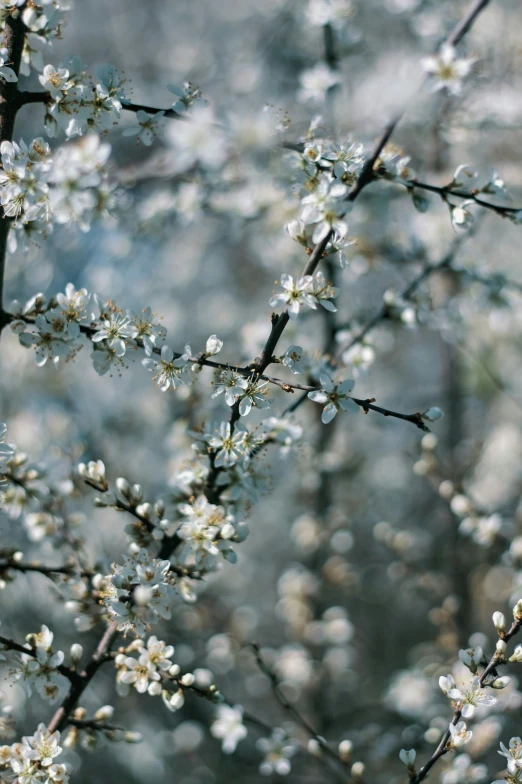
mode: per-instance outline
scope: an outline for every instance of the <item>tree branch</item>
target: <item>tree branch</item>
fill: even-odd
[[[73,683],[65,699],[52,718],[48,726],[48,731],[51,733],[57,730],[61,730],[67,722],[69,716],[74,709],[79,699],[95,675],[100,666],[107,660],[106,656],[118,634],[117,624],[113,622],[109,624],[96,649],[80,680]]]
[[[4,141],[12,141],[14,126],[18,105],[17,98],[18,82],[8,82],[0,77],[0,143]],[[5,21],[2,46],[7,50],[6,58],[14,72],[18,75],[20,66],[25,37],[26,28],[21,19],[9,15]],[[3,311],[3,296],[5,269],[7,241],[10,223],[10,219],[3,214],[0,219],[0,334],[7,323]]]

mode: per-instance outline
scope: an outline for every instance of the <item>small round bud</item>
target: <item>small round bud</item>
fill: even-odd
[[[321,756],[322,752],[321,746],[319,742],[318,742],[316,738],[312,738],[308,741],[307,748],[307,752],[313,756],[317,757]]]
[[[132,499],[135,503],[139,503],[142,501],[144,493],[143,492],[143,488],[138,484],[134,484],[131,489]]]
[[[440,496],[446,500],[450,500],[453,495],[454,491],[454,484],[449,480],[443,480],[439,486],[439,492]]]
[[[124,733],[123,739],[125,743],[138,743],[142,742],[143,738],[142,733],[128,731]]]
[[[522,645],[517,645],[512,655],[509,659],[510,662],[522,662]]]
[[[501,639],[497,641],[496,646],[496,650],[499,654],[503,654],[505,651],[507,646],[506,645],[505,641]]]
[[[98,722],[106,722],[111,720],[113,716],[114,712],[114,707],[111,705],[104,705],[97,710],[94,715],[94,720]]]
[[[153,514],[153,509],[151,504],[147,502],[137,505],[136,510],[137,514],[146,519],[146,520],[150,520]]]
[[[506,620],[504,614],[498,611],[494,612],[492,617],[494,625],[498,633],[505,631],[506,624]]]
[[[506,676],[502,676],[495,679],[490,685],[493,689],[503,689],[507,687],[511,681],[510,677]]]
[[[152,598],[153,594],[153,590],[149,587],[142,585],[138,585],[134,590],[132,595],[135,603],[140,606],[147,606]]]
[[[443,417],[443,412],[440,408],[436,407],[431,407],[421,414],[422,418],[427,421],[432,422],[439,420]]]
[[[351,772],[352,776],[357,779],[357,778],[361,779],[364,774],[365,768],[365,766],[363,762],[356,762],[352,765]]]
[[[83,646],[77,643],[71,644],[70,653],[71,659],[74,665],[78,665],[81,660],[83,653]]]
[[[131,489],[130,484],[127,479],[122,477],[118,477],[115,484],[118,491],[125,499],[129,500],[131,497]]]
[[[345,739],[339,743],[338,752],[341,758],[345,761],[350,759],[353,748],[353,743],[350,739]]]

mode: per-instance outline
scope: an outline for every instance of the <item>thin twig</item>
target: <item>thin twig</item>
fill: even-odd
[[[119,633],[116,622],[112,622],[107,627],[105,632],[100,640],[96,649],[80,680],[73,683],[62,704],[55,713],[48,726],[48,731],[52,733],[57,730],[61,730],[67,722],[69,716],[74,709],[79,699],[97,672],[100,666],[107,660],[106,655],[109,651],[114,641]]]
[[[262,656],[260,648],[257,644],[252,643],[249,647],[253,649],[257,664],[261,672],[269,679],[272,691],[275,697],[279,703],[292,717],[318,744],[325,753],[345,768],[350,764],[341,758],[328,744],[321,736],[317,734],[312,726],[296,708],[293,704],[288,701],[281,689],[278,678],[272,670],[266,664]]]

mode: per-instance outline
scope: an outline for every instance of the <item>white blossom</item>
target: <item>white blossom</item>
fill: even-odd
[[[299,313],[301,305],[305,305],[313,309],[316,309],[316,302],[312,293],[313,277],[309,275],[300,277],[296,279],[286,273],[282,273],[280,282],[283,288],[283,292],[273,295],[269,303],[273,307],[277,307],[282,304],[286,305],[288,309],[288,314],[291,319],[296,319]]]
[[[270,738],[261,738],[255,743],[264,756],[259,768],[260,773],[267,776],[275,774],[281,776],[288,775],[291,771],[291,759],[297,751],[297,748],[293,741],[288,738],[284,730],[277,728],[272,731]]]
[[[246,737],[248,732],[243,722],[243,708],[239,704],[233,707],[226,705],[219,705],[217,708],[217,715],[211,726],[211,734],[222,741],[222,749],[224,753],[229,754],[233,753],[236,749],[238,743]]]
[[[7,63],[9,62],[7,49],[3,48],[0,48],[0,77],[4,79],[8,82],[15,82],[19,80],[15,72]]]
[[[140,109],[136,114],[137,125],[133,125],[124,129],[123,136],[135,136],[137,140],[147,146],[151,146],[154,140],[164,125],[164,119],[165,111],[160,111],[151,115]]]
[[[328,90],[340,83],[341,79],[340,74],[332,69],[324,63],[319,63],[314,68],[308,69],[302,72],[299,77],[300,87],[298,91],[298,100],[301,102],[307,102],[320,103],[324,102]]]
[[[433,77],[433,90],[447,89],[450,94],[456,95],[460,94],[462,87],[462,81],[470,72],[475,59],[469,58],[458,58],[454,47],[446,44],[441,47],[440,52],[436,56],[425,58],[422,62],[422,67],[427,74]]]
[[[472,731],[468,730],[465,722],[459,721],[456,725],[452,724],[449,725],[450,737],[449,743],[452,748],[459,748],[469,742],[472,736]]]
[[[321,375],[320,379],[321,389],[312,391],[308,393],[308,397],[315,402],[322,404],[326,403],[322,413],[321,419],[324,424],[330,423],[339,411],[355,411],[359,408],[349,395],[353,388],[354,384],[353,380],[346,380],[336,385],[327,375]]]

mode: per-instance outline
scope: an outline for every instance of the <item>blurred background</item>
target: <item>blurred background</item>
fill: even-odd
[[[303,429],[303,443],[290,455],[262,454],[259,465],[268,476],[267,491],[248,514],[251,536],[238,550],[239,560],[207,579],[195,605],[177,604],[172,619],[152,631],[176,647],[175,659],[183,668],[209,670],[227,698],[301,741],[307,738],[277,703],[247,644],[257,642],[280,679],[286,695],[329,742],[353,741],[353,760],[365,762],[365,780],[389,784],[407,779],[397,751],[415,746],[420,761],[428,758],[452,716],[449,702],[438,687],[438,677],[454,671],[459,649],[480,644],[491,656],[496,637],[490,615],[520,598],[522,547],[522,409],[520,228],[492,213],[476,214],[475,230],[455,254],[454,271],[435,272],[417,291],[405,318],[383,321],[369,334],[366,355],[346,358],[357,396],[408,414],[438,405],[446,412],[427,437],[410,424],[371,413],[346,414],[321,427],[319,406],[307,401],[292,417]],[[394,110],[409,102],[407,112],[394,137],[421,180],[447,184],[459,164],[467,163],[485,179],[493,166],[508,185],[514,205],[521,204],[522,9],[516,0],[491,2],[459,50],[479,60],[458,98],[417,90],[422,81],[421,58],[432,53],[468,5],[460,0],[355,0],[334,30],[333,63],[342,80],[325,102],[302,101],[303,73],[325,61],[324,31],[304,0],[197,0],[193,1],[92,0],[77,4],[47,63],[74,53],[88,65],[109,62],[126,73],[135,103],[168,108],[174,100],[166,85],[190,80],[210,103],[217,121],[232,129],[226,154],[216,167],[201,167],[179,155],[172,121],[150,149],[115,130],[106,136],[112,147],[112,173],[127,193],[116,216],[85,234],[58,227],[45,242],[7,260],[6,296],[24,301],[39,290],[51,296],[71,282],[129,309],[148,307],[162,316],[174,346],[201,351],[210,333],[224,340],[223,361],[249,363],[261,350],[270,329],[269,299],[282,272],[300,273],[304,252],[283,230],[300,211],[285,164],[287,154],[263,135],[266,103],[290,119],[284,138],[299,141],[317,113],[338,142],[352,136],[370,148]],[[34,358],[7,329],[0,344],[0,419],[8,423],[10,440],[48,470],[49,482],[65,482],[80,460],[103,459],[110,479],[123,476],[144,486],[147,497],[168,496],[170,482],[190,452],[190,430],[229,414],[223,399],[210,400],[210,371],[204,370],[195,386],[162,395],[137,360],[120,377],[98,376],[85,354],[60,369],[35,367]],[[385,290],[401,291],[425,265],[439,262],[456,241],[446,205],[434,197],[426,214],[415,211],[404,187],[379,182],[365,190],[348,217],[353,245],[345,271],[331,261],[325,273],[341,288],[335,315],[313,310],[288,326],[280,350],[294,343],[330,355],[380,310]],[[261,781],[255,727],[229,758],[209,732],[214,706],[195,697],[177,714],[167,712],[159,699],[133,693],[124,700],[114,697],[114,674],[108,667],[95,679],[82,704],[91,711],[108,702],[116,706],[115,719],[145,736],[141,745],[110,744],[101,752],[69,751],[76,783],[115,781],[198,784]],[[431,778],[444,784],[493,780],[503,768],[497,743],[520,733],[521,696],[514,664],[511,683],[493,708],[477,710],[473,739],[463,754],[441,760]],[[45,623],[54,631],[56,646],[65,651],[79,637],[52,584],[39,575],[21,575],[2,592],[2,631],[19,640]],[[70,509],[84,516],[78,531],[93,559],[120,560],[127,546],[122,515],[92,507],[92,497],[76,479]],[[50,542],[33,543],[17,509],[0,512],[1,540],[32,558],[58,562]],[[2,687],[25,735],[54,710],[37,698],[27,701],[20,686]],[[302,752],[293,758],[290,780],[313,783],[332,780],[321,764]],[[42,136],[42,107],[32,104],[19,113],[14,139]],[[279,415],[292,400],[278,389],[270,415]],[[98,628],[78,640],[90,651],[96,644]],[[25,81],[21,89],[37,89],[37,82]]]

